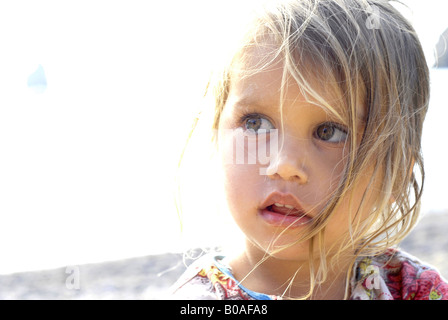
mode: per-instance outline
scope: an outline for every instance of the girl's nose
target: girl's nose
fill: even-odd
[[[304,184],[308,183],[309,175],[307,165],[307,151],[305,146],[301,144],[287,145],[285,142],[283,146],[279,151],[276,158],[271,161],[266,171],[267,176],[272,179],[282,179],[286,181],[292,181],[300,184]]]

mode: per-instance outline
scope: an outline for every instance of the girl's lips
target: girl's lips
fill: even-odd
[[[271,207],[266,208],[261,210],[260,215],[263,220],[269,224],[275,226],[279,227],[283,227],[296,228],[304,225],[308,223],[313,219],[305,214],[301,215],[289,214],[285,214],[273,211]]]
[[[263,202],[260,207],[260,215],[263,220],[269,224],[274,226],[283,227],[296,228],[304,225],[310,222],[312,219],[301,206],[297,198],[291,194],[285,194],[276,191],[270,194]]]

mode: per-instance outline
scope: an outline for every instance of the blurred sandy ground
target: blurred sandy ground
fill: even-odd
[[[73,277],[74,273],[71,269],[65,268],[35,272],[26,272],[0,276],[0,299],[155,299],[159,299],[164,297],[170,285],[174,283],[191,261],[183,261],[182,254],[168,253],[160,255],[153,255],[117,261],[78,266],[79,276],[79,285],[77,289]],[[411,254],[436,267],[447,280],[448,278],[448,212],[443,213],[435,213],[424,216],[419,224],[402,244],[401,248]]]

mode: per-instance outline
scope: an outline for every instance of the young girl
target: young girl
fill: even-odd
[[[236,256],[204,256],[190,267],[174,286],[174,297],[186,299],[448,299],[448,285],[436,271],[413,257],[395,248],[414,226],[418,217],[424,177],[421,143],[422,126],[428,106],[429,92],[428,70],[420,43],[413,28],[387,0],[297,0],[272,2],[255,16],[232,58],[209,88],[215,99],[213,131],[217,149],[222,159],[223,183],[229,210],[245,237],[244,251]]]

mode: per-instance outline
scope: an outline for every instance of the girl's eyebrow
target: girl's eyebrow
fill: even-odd
[[[257,109],[262,110],[270,109],[274,106],[278,106],[278,103],[271,104],[267,104],[260,99],[255,98],[251,96],[242,96],[236,98],[233,104],[235,108],[247,110],[249,108]],[[358,110],[356,120],[359,121],[359,125],[365,126],[367,121],[366,116],[364,110]],[[312,105],[324,109],[323,107],[317,104],[313,103],[307,103],[311,106]]]
[[[247,108],[249,107],[259,109],[268,109],[272,108],[273,104],[267,104],[259,99],[254,99],[250,97],[240,97],[242,98],[238,98],[234,101],[233,105],[238,108]]]

